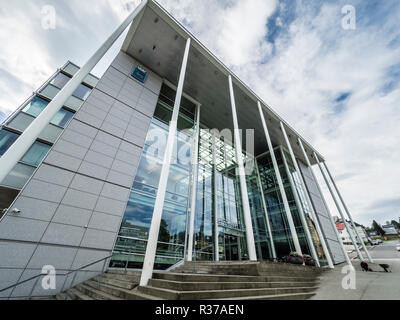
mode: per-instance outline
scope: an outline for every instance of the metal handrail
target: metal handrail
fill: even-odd
[[[102,272],[100,275],[101,277],[104,272],[106,260],[114,256],[115,254],[114,252],[113,254],[98,260],[74,270],[72,270],[66,273],[62,274],[57,274],[60,276],[67,276],[73,273],[75,273],[75,275],[71,284],[67,291],[71,288],[76,277],[77,272],[80,271],[100,262],[104,261]],[[0,293],[5,291],[16,287],[20,285],[35,279],[37,279],[30,293],[29,298],[31,298],[33,292],[40,277],[48,274],[46,273],[41,273],[37,275],[29,278],[7,287],[2,289],[0,289]],[[61,293],[64,289],[64,285],[61,291]]]

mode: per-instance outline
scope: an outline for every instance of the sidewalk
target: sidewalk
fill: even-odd
[[[360,260],[353,260],[353,264],[356,270],[356,289],[342,289],[342,281],[346,274],[340,272],[346,264],[336,265],[334,270],[328,271],[321,276],[321,283],[320,288],[312,299],[315,300],[400,300],[400,259],[376,259],[375,263],[369,265],[373,270],[378,272],[362,272],[360,266]],[[391,267],[393,273],[385,273],[379,264],[388,263]]]

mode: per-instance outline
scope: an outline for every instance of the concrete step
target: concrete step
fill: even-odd
[[[226,299],[242,297],[267,296],[298,293],[312,293],[318,288],[316,287],[271,288],[245,289],[221,290],[188,291],[180,291],[158,288],[150,286],[143,287],[138,287],[139,291],[152,296],[161,297],[170,300],[191,300],[210,299],[211,296],[214,299]]]
[[[317,283],[313,282],[248,282],[187,282],[175,281],[160,279],[152,279],[148,282],[150,286],[155,287],[174,290],[179,291],[190,291],[213,290],[242,289],[263,288],[276,288],[299,287],[315,287]]]
[[[82,293],[94,299],[95,300],[122,300],[119,298],[104,292],[99,289],[93,287],[89,285],[88,286],[86,281],[84,284],[80,284],[76,286],[76,289]]]
[[[173,273],[159,273],[155,272],[157,273],[153,273],[153,279],[161,279],[174,281],[189,282],[300,282],[317,281],[317,278],[314,278],[305,280],[304,277],[277,276],[251,276],[235,275],[195,274]]]
[[[291,294],[282,294],[274,295],[258,296],[238,297],[231,298],[228,300],[305,300],[309,299],[315,295],[315,293],[293,293]],[[209,299],[212,300],[227,300],[224,298],[220,298],[222,299]]]
[[[159,300],[161,299],[151,296],[147,295],[134,289],[130,290],[117,287],[114,286],[101,283],[100,283],[99,287],[97,281],[90,280],[85,282],[86,285],[96,290],[99,290],[107,294],[123,300]]]
[[[111,274],[119,274],[131,276],[139,276],[139,278],[141,274],[141,270],[133,270],[127,269],[125,272],[125,269],[108,269],[106,272],[106,273]]]
[[[173,271],[177,273],[195,273],[208,273],[217,274],[260,275],[268,274],[269,275],[283,275],[292,274],[300,275],[304,277],[312,277],[322,273],[322,269],[313,267],[298,265],[294,265],[279,263],[264,263],[260,262],[248,263],[215,263],[197,264],[194,267],[194,263],[188,262]]]
[[[65,299],[65,298],[67,294],[66,292],[63,292],[56,295],[56,299],[58,300],[94,300],[93,298],[74,288],[72,288],[68,290],[68,295],[67,299]]]
[[[120,280],[112,278],[106,277],[102,276],[101,277],[99,276],[94,278],[93,280],[98,281],[98,279],[101,283],[111,285],[117,287],[126,289],[130,290],[137,286],[138,284],[138,282],[130,282],[128,279],[124,280]]]
[[[108,271],[105,273],[103,275],[104,278],[117,279],[115,280],[128,281],[134,283],[139,283],[141,274],[140,272],[130,272],[128,271],[125,275],[125,271],[117,272],[113,270],[112,271]]]

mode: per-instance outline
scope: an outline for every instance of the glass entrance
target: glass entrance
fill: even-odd
[[[239,237],[233,235],[225,234],[224,236],[225,256],[225,260],[230,261],[232,261],[241,260],[239,247],[240,247],[239,241]]]

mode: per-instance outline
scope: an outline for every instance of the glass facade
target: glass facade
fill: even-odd
[[[201,124],[198,140],[198,170],[194,224],[194,237],[193,260],[247,260],[248,255],[237,161],[235,149],[232,145],[232,136],[212,132]],[[142,268],[162,165],[175,96],[175,91],[164,84],[149,128],[145,144],[128,203],[114,250],[115,254],[111,263],[112,267]],[[195,116],[195,105],[183,98],[178,123],[178,127],[162,217],[155,262],[155,269],[165,269],[185,258],[187,238],[187,215],[191,210],[190,205],[192,178],[192,163],[191,159]],[[272,243],[268,232],[265,212],[267,208],[269,222],[272,230],[273,243],[278,259],[295,250],[292,237],[271,158],[268,152],[256,158],[243,154],[246,165],[251,165],[252,170],[247,170],[246,180],[257,256],[258,260],[273,260]],[[283,162],[282,149],[278,147],[275,152],[285,191],[303,254],[311,254],[294,196],[293,191],[299,194],[313,240],[321,259],[325,258],[317,235],[300,181],[290,161],[288,163],[292,177],[296,183],[296,190],[292,188]],[[263,207],[263,196],[267,207]]]
[[[162,165],[175,96],[175,92],[168,87],[163,85],[155,113],[149,128],[145,144],[128,203],[114,250],[125,254],[114,256],[110,266],[126,266],[132,268],[142,268],[147,242]],[[155,269],[165,269],[184,258],[184,251],[186,228],[186,219],[188,208],[189,190],[191,171],[191,155],[195,108],[194,104],[185,99],[182,99],[177,132],[175,139],[175,143],[167,186],[167,191],[164,204],[155,263]]]

